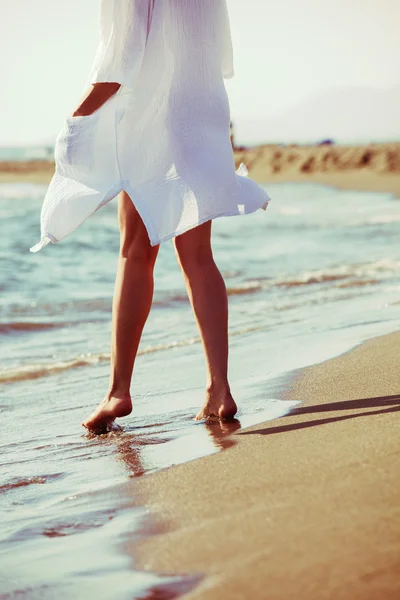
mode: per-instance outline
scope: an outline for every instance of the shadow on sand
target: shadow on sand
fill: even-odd
[[[378,407],[382,410],[367,410],[350,414],[343,415],[294,423],[292,424],[240,432],[240,435],[262,434],[267,435],[286,432],[351,419],[400,411],[400,395],[386,396],[360,399],[321,404],[296,408],[282,418],[292,417],[298,415],[336,411],[369,409]]]

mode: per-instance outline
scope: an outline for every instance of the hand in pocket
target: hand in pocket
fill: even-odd
[[[96,111],[110,98],[117,92],[120,87],[120,84],[112,82],[106,82],[102,83],[97,83],[91,86],[77,108],[71,117],[77,117],[90,116]]]

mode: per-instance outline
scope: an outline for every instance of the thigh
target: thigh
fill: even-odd
[[[174,240],[175,250],[182,267],[187,262],[203,260],[212,257],[211,238],[211,232],[212,222],[211,220],[194,228],[178,236]]]
[[[147,231],[143,222],[130,197],[124,190],[120,195],[118,201],[118,216],[121,240],[121,253],[125,255],[126,253],[134,254],[146,257],[152,256],[156,257],[159,246],[151,246]]]

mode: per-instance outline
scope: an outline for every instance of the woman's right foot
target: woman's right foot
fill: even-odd
[[[237,411],[237,406],[229,390],[221,392],[207,391],[206,400],[202,408],[196,416],[196,420],[199,420],[211,418],[217,418],[223,421],[228,421],[233,419]]]
[[[99,404],[87,420],[82,422],[82,425],[90,431],[94,433],[105,433],[110,425],[115,419],[129,415],[132,410],[132,404],[130,394],[127,392],[121,392],[115,391],[115,392],[107,394],[103,401]]]

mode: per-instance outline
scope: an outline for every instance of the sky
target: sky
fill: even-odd
[[[400,4],[398,0],[234,0],[227,0],[234,48],[235,78],[226,82],[238,143],[254,143],[274,141],[306,141],[320,137],[331,137],[341,141],[400,138]],[[0,0],[0,73],[2,88],[0,96],[0,146],[42,143],[53,143],[66,115],[73,111],[84,91],[98,42],[98,14],[99,0]]]

